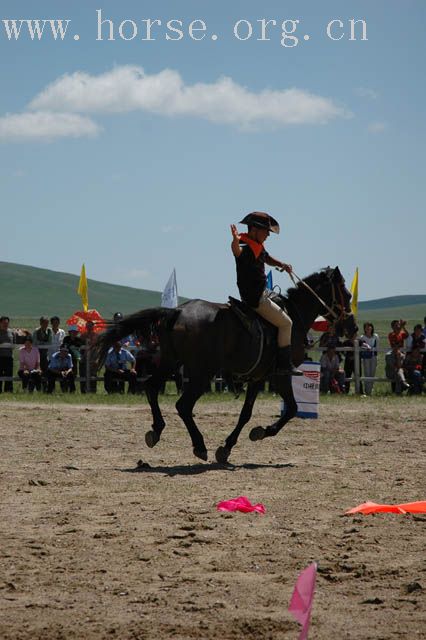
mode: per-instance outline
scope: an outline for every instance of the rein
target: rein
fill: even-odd
[[[297,286],[295,278],[313,295],[317,298],[317,299],[333,318],[335,322],[346,315],[342,305],[341,304],[342,313],[339,319],[337,314],[317,293],[302,279],[293,271],[289,275],[294,285]],[[336,299],[335,294],[334,284],[332,282],[333,294],[333,303]],[[285,270],[277,268],[278,271],[282,272]]]

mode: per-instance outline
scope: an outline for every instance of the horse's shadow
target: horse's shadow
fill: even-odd
[[[115,470],[125,473],[159,473],[170,477],[177,476],[185,476],[196,475],[208,472],[221,471],[234,471],[243,469],[248,470],[253,470],[265,468],[272,469],[280,469],[291,468],[295,466],[293,463],[260,464],[252,463],[240,464],[242,465],[212,463],[202,464],[179,465],[167,466],[162,465],[156,466],[152,466],[147,463],[142,463],[140,460],[138,464],[135,468],[118,468]]]

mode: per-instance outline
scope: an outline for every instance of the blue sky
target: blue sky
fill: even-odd
[[[236,291],[229,225],[253,210],[268,211],[281,222],[281,234],[268,239],[269,253],[292,264],[300,277],[329,264],[339,266],[349,282],[359,265],[361,300],[404,294],[426,293],[423,280],[426,228],[425,203],[425,21],[425,0],[310,0],[300,1],[218,0],[143,2],[133,1],[37,2],[3,0],[0,12],[0,148],[2,209],[0,259],[73,273],[85,262],[88,278],[161,291],[175,266],[180,294],[220,301]],[[65,39],[53,40],[48,23],[42,39],[31,40],[24,22],[19,40],[8,39],[3,19],[70,19]],[[296,47],[281,46],[281,22],[298,19]],[[98,10],[114,24],[115,41],[109,41],[105,25],[102,42],[97,40]],[[250,21],[254,35],[243,42],[232,31],[238,20]],[[133,40],[120,40],[119,24],[132,19],[139,33]],[[368,39],[363,41],[360,24],[354,40],[350,40],[350,18],[365,19]],[[182,40],[165,40],[178,35],[162,26],[171,19],[182,21]],[[163,24],[147,42],[144,19],[160,19]],[[188,24],[197,18],[206,22],[206,31],[193,31],[199,42],[189,38]],[[259,40],[261,19],[276,20],[277,26],[268,25],[270,40]],[[277,275],[273,280],[284,288],[289,287],[288,275]],[[127,39],[136,32],[129,21],[121,31]],[[238,33],[243,39],[249,31],[247,21]],[[341,19],[329,29],[334,41],[327,36],[327,24]]]

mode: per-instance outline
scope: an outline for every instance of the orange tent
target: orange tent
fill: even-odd
[[[94,331],[98,333],[104,331],[106,327],[106,322],[96,309],[92,309],[87,311],[76,311],[65,323],[69,326],[76,326],[81,334],[82,333],[86,332],[86,323],[91,320],[94,324]]]

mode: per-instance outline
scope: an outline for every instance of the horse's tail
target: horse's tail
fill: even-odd
[[[109,349],[113,346],[114,343],[132,334],[136,334],[147,338],[151,335],[153,331],[160,333],[162,329],[171,329],[179,313],[179,309],[171,309],[159,307],[142,310],[130,315],[115,323],[105,332],[99,335],[96,342],[96,357],[98,368],[102,367]]]

